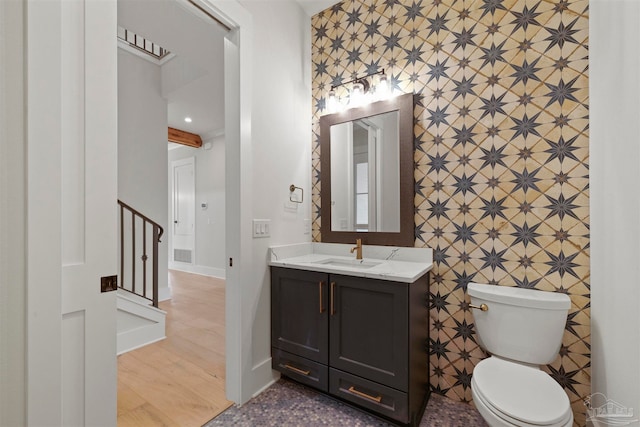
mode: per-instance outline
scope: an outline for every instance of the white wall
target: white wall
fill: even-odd
[[[203,145],[211,143],[211,149],[182,147],[169,151],[169,178],[171,174],[171,162],[191,157],[195,157],[195,261],[194,265],[184,265],[180,263],[170,263],[170,268],[172,268],[223,278],[225,278],[225,136],[217,136],[203,141]],[[169,196],[169,208],[171,197],[171,184],[169,184],[168,192]],[[200,208],[202,203],[208,203],[207,209]],[[170,248],[171,242],[169,231],[168,241]]]
[[[242,368],[252,370],[244,384],[251,393],[259,391],[277,375],[271,369],[270,344],[270,281],[267,260],[269,246],[310,241],[311,235],[305,233],[304,218],[310,219],[311,177],[311,95],[310,20],[296,2],[289,1],[240,1],[253,18],[252,61],[253,66],[251,139],[253,212],[254,218],[271,219],[271,238],[253,239],[252,260],[244,265],[251,265],[251,283],[241,283],[244,304],[248,304],[251,317],[249,335],[241,338],[250,340],[251,355],[250,366]],[[297,206],[296,210],[286,208],[289,198],[289,188],[291,184],[304,188],[304,203]]]
[[[628,408],[633,408],[637,419],[640,411],[640,270],[640,174],[640,60],[638,46],[640,42],[640,1],[591,0],[590,5],[590,115],[591,234],[592,374],[592,393],[601,393]]]
[[[24,3],[16,1],[1,1],[0,6],[0,426],[26,425],[25,376],[25,335],[26,331],[25,318],[25,229],[25,185],[24,85],[24,42],[23,31]]]
[[[119,48],[118,56],[118,198],[161,225],[167,231],[168,219],[167,196],[168,189],[167,162],[167,104],[161,95],[161,80],[160,67]],[[168,278],[168,244],[165,236],[159,246],[159,293],[161,301],[169,297]]]

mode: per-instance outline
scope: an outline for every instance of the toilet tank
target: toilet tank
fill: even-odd
[[[522,362],[538,365],[551,363],[557,356],[561,343],[571,302],[567,294],[504,286],[471,283],[467,286],[472,305],[485,304],[489,307],[487,311],[472,309],[476,331],[480,346],[493,355]]]

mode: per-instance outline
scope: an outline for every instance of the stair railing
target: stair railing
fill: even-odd
[[[120,279],[118,287],[123,290],[137,295],[150,301],[154,307],[158,308],[158,245],[164,232],[163,228],[157,223],[122,201],[118,200],[120,207]],[[148,296],[148,270],[147,266],[149,245],[152,245],[151,297]],[[136,286],[136,278],[142,279],[142,286]],[[151,230],[151,237],[146,233]],[[130,234],[130,239],[125,239],[126,236]],[[141,266],[141,271],[135,268]],[[125,240],[130,243],[127,247]]]

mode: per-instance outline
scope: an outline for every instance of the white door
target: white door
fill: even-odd
[[[27,46],[28,210],[27,371],[27,416],[29,425],[107,426],[116,424],[116,313],[115,292],[101,292],[101,284],[112,284],[100,278],[116,274],[117,174],[117,109],[116,0],[27,0]]]
[[[195,222],[195,175],[194,171],[195,159],[192,157],[172,162],[172,219],[173,223],[172,246],[172,260],[175,262],[181,262],[193,264],[195,260],[194,248]]]

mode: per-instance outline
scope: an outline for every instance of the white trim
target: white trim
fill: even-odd
[[[197,265],[192,265],[184,263],[169,262],[169,270],[176,270],[196,274],[204,276],[212,277],[225,280],[226,275],[226,270],[224,269],[205,266]]]
[[[276,383],[280,377],[280,375],[278,372],[276,377],[271,379],[268,383],[258,390],[252,395],[252,398],[257,396],[267,389],[272,385]]]
[[[158,292],[158,300],[159,302],[166,301],[172,299],[172,296],[171,291],[169,286],[165,287],[159,287]]]
[[[277,379],[278,375],[274,376],[274,372],[272,368],[272,359],[273,358],[269,357],[264,360],[258,364],[254,365],[251,371],[252,390],[258,390],[251,395],[251,398],[255,396],[265,389]]]
[[[26,274],[25,253],[26,221],[25,114],[24,66],[25,52],[25,8],[23,2],[0,1],[0,88],[0,183],[0,369],[0,425],[26,425],[26,347],[25,343],[26,331]]]
[[[139,327],[123,331],[118,331],[117,340],[117,354],[119,355],[164,339],[166,338],[165,329],[166,312],[162,310],[149,305],[149,301],[145,300],[134,295],[130,295],[123,291],[117,291],[117,308],[118,312],[122,312],[142,318],[148,323]]]
[[[232,268],[226,263],[225,321],[226,381],[225,387],[227,399],[239,404],[246,403],[253,394],[251,362],[252,354],[252,297],[242,290],[252,282],[252,271],[249,267],[252,259],[252,231],[251,222],[253,202],[252,198],[251,133],[252,85],[253,78],[252,55],[253,24],[251,14],[236,0],[223,1],[205,0],[194,0],[198,5],[214,15],[231,30],[226,36],[224,57],[225,71],[225,134],[226,138],[225,161],[225,176],[226,240],[225,249],[226,257],[234,260]]]
[[[141,328],[118,335],[118,349],[117,356],[146,346],[166,339],[166,336],[158,337],[146,342],[143,344],[134,344],[145,338],[153,332],[148,332],[145,328]],[[161,330],[157,323],[149,328]],[[140,338],[136,335],[143,336]],[[122,341],[122,347],[120,346]],[[164,331],[164,324],[163,329]]]

